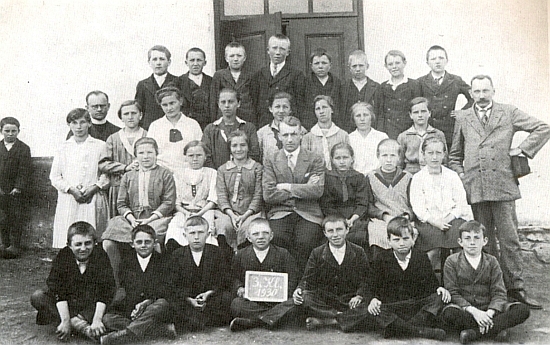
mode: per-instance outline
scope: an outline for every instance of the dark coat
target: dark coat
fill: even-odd
[[[228,88],[236,90],[240,96],[240,106],[237,111],[237,116],[245,121],[249,122],[257,126],[258,120],[254,109],[250,92],[251,83],[253,75],[246,69],[242,70],[236,83],[232,76],[230,69],[226,68],[215,72],[213,76],[210,91],[210,95],[209,99],[210,103],[210,113],[212,116],[211,120],[212,122],[221,117],[221,112],[218,107],[219,93],[223,88]]]
[[[165,80],[162,86],[159,87],[152,73],[148,78],[147,78],[137,83],[135,98],[142,108],[143,117],[140,123],[141,127],[147,130],[152,122],[164,116],[164,112],[155,99],[155,93],[160,89],[169,86],[177,86],[177,77],[169,73],[167,73]]]
[[[273,272],[288,273],[288,296],[291,296],[298,283],[299,277],[294,258],[290,254],[286,249],[271,244],[267,255],[262,263],[260,263],[255,253],[252,245],[238,251],[233,259],[232,266],[233,291],[235,294],[239,287],[244,287],[245,283],[246,271],[254,271]]]
[[[320,200],[320,206],[325,216],[330,215],[338,215],[349,219],[352,215],[357,214],[361,218],[366,214],[368,206],[368,200],[373,198],[371,190],[368,186],[366,177],[362,174],[354,170],[348,171],[344,178],[347,189],[348,197],[346,201],[343,200],[343,184],[340,175],[335,171],[326,171],[325,178],[324,193]]]
[[[451,145],[455,119],[450,114],[455,108],[457,99],[460,94],[464,95],[467,99],[467,103],[462,109],[469,109],[473,104],[473,100],[469,93],[470,87],[467,83],[463,81],[461,77],[446,72],[440,85],[435,82],[433,77],[430,73],[417,79],[420,84],[421,91],[421,95],[429,100],[431,115],[429,121],[432,126],[440,130],[445,134],[447,145]]]
[[[68,246],[61,249],[56,257],[53,261],[50,273],[46,281],[50,294],[55,298],[56,302],[63,301],[67,301],[71,315],[84,310],[94,310],[97,302],[101,302],[107,305],[111,302],[115,292],[115,283],[112,268],[108,256],[103,250],[100,245],[96,245],[89,258],[86,270],[83,275],[80,272],[74,254]]]
[[[339,127],[351,133],[355,129],[355,125],[351,118],[351,114],[350,110],[353,105],[359,101],[366,102],[374,106],[375,99],[374,98],[376,91],[380,85],[379,83],[367,77],[367,84],[359,91],[351,79],[344,83],[343,82],[341,88],[340,114],[340,118],[345,120],[343,125]],[[372,123],[373,127],[376,123]]]
[[[293,101],[291,105],[293,115],[301,119],[304,113],[306,104],[305,95],[305,85],[306,83],[304,74],[300,71],[290,66],[290,62],[288,60],[282,69],[278,72],[276,76],[272,77],[269,65],[257,71],[252,78],[250,91],[257,118],[259,118],[258,129],[271,122],[273,118],[269,110],[269,100],[271,96],[278,92],[286,92],[293,96]]]
[[[0,190],[4,193],[9,194],[14,188],[18,188],[23,193],[28,192],[30,173],[31,175],[31,154],[29,146],[17,139],[10,150],[8,151],[5,146],[4,140],[0,140]]]
[[[202,256],[200,264],[198,267],[195,263],[189,246],[180,247],[173,252],[170,266],[171,274],[171,289],[172,291],[170,299],[175,310],[182,311],[186,309],[187,297],[194,298],[199,294],[213,289],[215,295],[224,291],[228,291],[228,274],[230,270],[229,264],[225,259],[218,247],[210,244],[206,244]]]
[[[337,296],[354,296],[356,295],[365,296],[365,288],[366,278],[368,274],[368,264],[367,257],[363,248],[346,240],[346,250],[343,262],[339,266],[330,249],[328,243],[323,244],[312,251],[308,260],[302,279],[297,286],[303,290],[322,290]]]
[[[117,303],[117,301],[109,308],[121,312],[124,316],[129,317],[136,304],[148,299],[155,301],[160,298],[168,298],[169,294],[169,279],[168,262],[167,258],[155,251],[154,251],[145,271],[143,272],[137,258],[137,254],[133,252],[129,255],[123,258],[120,267],[120,282],[126,293],[125,298]]]
[[[317,119],[315,115],[314,106],[314,100],[316,96],[321,95],[330,96],[334,102],[334,112],[332,116],[332,120],[337,126],[341,128],[345,121],[345,114],[340,113],[341,94],[340,96],[341,88],[341,84],[340,80],[329,72],[327,81],[325,85],[321,83],[315,74],[312,71],[306,79],[306,87],[305,96],[306,94],[305,112],[301,114],[302,126],[309,130],[317,123]]]
[[[119,131],[121,129],[108,121],[104,124],[92,124],[89,130],[89,135],[94,138],[105,142],[109,136]],[[72,131],[69,131],[66,138],[68,139],[73,136]]]
[[[187,116],[197,121],[203,130],[208,124],[212,122],[212,116],[210,112],[210,104],[209,100],[212,77],[209,76],[203,73],[203,77],[201,85],[199,86],[189,78],[189,72],[179,77],[178,76],[177,85],[181,91],[184,99],[182,108],[182,112]]]
[[[377,255],[371,264],[371,272],[368,276],[368,287],[369,295],[364,297],[367,304],[375,297],[383,303],[390,303],[412,299],[421,299],[435,293],[438,287],[440,286],[427,255],[423,252],[413,249],[407,269],[404,272],[399,265],[392,249],[387,249]]]

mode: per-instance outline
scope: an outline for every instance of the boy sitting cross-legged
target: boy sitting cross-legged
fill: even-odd
[[[482,224],[476,221],[469,221],[460,226],[458,244],[463,248],[462,252],[451,255],[446,260],[444,270],[444,282],[451,295],[451,304],[445,307],[442,313],[442,318],[455,329],[460,330],[460,343],[466,344],[481,338],[489,339],[499,337],[504,339],[508,337],[507,329],[524,322],[529,316],[530,312],[528,306],[519,302],[508,303],[500,265],[494,256],[482,252],[483,247],[487,244],[488,240],[485,234],[486,229]]]
[[[169,289],[167,262],[164,256],[155,251],[157,240],[156,231],[149,225],[139,225],[132,230],[132,245],[136,253],[123,259],[119,275],[120,285],[125,291],[124,299],[116,301],[109,307],[108,312],[103,318],[106,328],[115,331],[101,337],[101,345],[137,342],[148,335],[160,335],[157,330],[166,330],[165,335],[174,339],[176,335],[173,323],[169,325],[170,313],[169,305],[166,299]]]
[[[237,297],[232,300],[231,307],[232,314],[236,317],[231,321],[230,327],[231,331],[238,331],[250,328],[261,327],[274,327],[289,310],[293,309],[292,297],[286,302],[281,303],[263,302],[255,302],[244,298],[246,271],[259,271],[288,273],[288,286],[289,296],[295,288],[299,279],[294,259],[286,249],[274,245],[270,243],[273,238],[273,233],[267,220],[260,218],[256,218],[250,222],[247,232],[247,237],[252,245],[238,251],[233,259],[232,272],[233,284]]]

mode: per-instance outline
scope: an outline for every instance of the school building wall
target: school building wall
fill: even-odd
[[[211,75],[214,71],[214,16],[212,0],[154,2],[142,0],[95,1],[73,0],[0,0],[0,46],[5,55],[0,60],[0,81],[5,88],[0,97],[0,117],[15,116],[22,122],[20,138],[31,146],[34,159],[32,213],[25,239],[27,245],[41,244],[46,246],[51,244],[51,226],[55,209],[56,191],[50,186],[48,177],[51,158],[68,131],[64,118],[71,109],[85,106],[85,95],[92,90],[99,89],[109,93],[111,108],[107,119],[120,125],[116,112],[121,101],[134,98],[136,82],[152,74],[147,63],[147,49],[156,44],[166,45],[172,51],[172,63],[168,71],[179,76],[187,71],[184,61],[186,49],[197,46],[206,51],[208,62],[204,71]],[[549,85],[548,3],[544,0],[364,0],[364,21],[365,45],[370,63],[369,76],[380,82],[389,78],[383,66],[383,55],[390,49],[402,49],[408,60],[406,74],[414,79],[428,72],[424,53],[433,44],[443,45],[449,53],[448,70],[468,80],[475,74],[486,73],[494,77],[497,101],[514,104],[533,115],[550,122],[548,95]],[[521,180],[523,198],[518,204],[518,215],[522,224],[550,224],[546,209],[550,199],[544,193],[549,185],[550,149],[547,145],[531,165],[535,172]]]

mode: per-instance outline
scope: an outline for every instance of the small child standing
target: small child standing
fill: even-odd
[[[350,145],[345,143],[339,143],[331,148],[331,157],[333,169],[326,172],[325,177],[324,193],[319,202],[322,211],[325,216],[334,215],[345,218],[349,232],[346,238],[353,243],[357,244],[362,247],[368,246],[368,237],[367,230],[368,220],[366,216],[368,205],[368,201],[372,196],[369,197],[370,190],[367,185],[367,181],[364,175],[358,172],[352,168],[354,160],[354,152]]]
[[[0,246],[0,255],[5,258],[15,258],[20,254],[21,246],[22,227],[24,218],[27,214],[25,199],[28,194],[28,181],[31,171],[31,155],[29,146],[28,146],[17,138],[20,131],[20,124],[18,120],[12,117],[5,117],[0,122],[0,128],[3,138],[0,142],[0,236],[2,243]]]
[[[402,147],[404,154],[404,170],[413,174],[417,173],[420,169],[426,165],[423,155],[420,154],[422,143],[428,136],[435,136],[443,140],[445,144],[445,134],[439,130],[432,127],[428,122],[431,115],[429,108],[429,103],[427,99],[422,97],[417,97],[410,101],[410,108],[409,115],[413,122],[413,126],[398,135],[397,140]]]
[[[96,342],[99,337],[105,333],[106,329],[102,321],[106,307],[110,303],[115,291],[115,284],[113,274],[108,256],[96,242],[96,236],[93,226],[85,222],[76,222],[69,226],[66,239],[67,246],[60,250],[53,262],[51,270],[46,282],[48,287],[48,291],[38,290],[31,295],[31,303],[38,311],[36,323],[42,325],[59,322],[56,331],[57,338],[63,341],[68,340],[72,332],[76,332],[86,336]]]
[[[496,258],[482,251],[483,247],[488,243],[485,226],[476,221],[470,221],[460,226],[458,241],[463,250],[448,257],[444,269],[444,278],[445,284],[451,295],[451,304],[444,308],[442,314],[443,320],[454,328],[461,331],[460,336],[460,343],[465,344],[481,339],[508,338],[508,329],[524,322],[529,316],[530,312],[528,306],[519,302],[507,302],[507,295],[500,266]]]
[[[425,159],[427,165],[419,172],[413,176],[410,187],[410,202],[418,221],[416,225],[419,232],[419,237],[415,245],[416,249],[427,252],[433,267],[437,268],[437,254],[440,254],[442,268],[451,249],[457,247],[456,239],[459,234],[458,229],[465,221],[473,219],[471,209],[467,202],[466,195],[461,179],[455,172],[441,165],[447,152],[444,137],[427,137],[422,144],[421,153]]]

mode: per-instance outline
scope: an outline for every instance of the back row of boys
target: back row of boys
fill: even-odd
[[[367,77],[366,72],[369,67],[366,54],[358,49],[349,55],[348,64],[352,78],[347,82],[342,82],[330,72],[332,61],[331,56],[322,48],[315,50],[309,58],[311,73],[308,77],[285,62],[290,52],[290,39],[280,34],[270,37],[267,49],[271,64],[253,72],[243,67],[247,57],[244,46],[236,42],[229,43],[224,51],[228,67],[218,71],[211,77],[203,73],[203,68],[206,64],[206,54],[199,48],[191,48],[186,54],[186,64],[190,71],[179,78],[167,72],[171,62],[171,53],[166,47],[158,45],[148,50],[148,61],[153,71],[152,75],[138,83],[135,98],[143,108],[143,128],[148,129],[152,122],[165,114],[154,98],[156,91],[171,84],[181,89],[184,99],[182,112],[197,121],[203,129],[219,117],[218,99],[219,91],[225,88],[235,89],[242,97],[237,116],[259,128],[271,121],[268,100],[274,94],[282,91],[293,95],[294,116],[300,119],[304,127],[309,130],[317,121],[313,111],[313,100],[318,95],[332,96],[336,107],[332,122],[349,133],[355,129],[349,115],[349,108],[360,100],[374,105],[378,120],[373,127],[388,134],[390,138],[396,139],[398,135],[412,125],[408,112],[409,101],[420,96],[428,98],[432,109],[431,124],[445,133],[447,145],[451,146],[454,123],[454,110],[458,95],[463,94],[467,101],[464,110],[473,104],[468,85],[459,77],[444,71],[448,60],[447,53],[443,47],[433,46],[427,51],[426,60],[431,69],[430,73],[416,80],[405,78],[404,69],[407,62],[403,52],[393,50],[385,56],[385,66],[391,75],[390,80],[380,84]]]
[[[200,216],[192,216],[185,222],[185,233],[190,245],[178,249],[169,257],[155,252],[156,233],[149,225],[139,225],[132,232],[132,243],[135,253],[125,259],[120,275],[125,297],[113,300],[115,285],[108,257],[95,242],[95,230],[89,223],[79,222],[70,225],[67,236],[67,245],[54,260],[47,282],[48,291],[37,290],[30,300],[38,311],[37,324],[57,323],[57,338],[66,341],[71,334],[81,334],[104,345],[139,342],[145,337],[167,336],[173,339],[177,336],[176,329],[187,331],[199,330],[207,326],[221,326],[230,322],[231,332],[258,327],[273,328],[282,322],[304,317],[307,330],[325,326],[338,326],[345,332],[383,330],[385,337],[408,336],[443,340],[447,337],[444,328],[460,330],[460,343],[466,344],[481,338],[509,337],[507,329],[523,322],[530,316],[529,307],[519,302],[508,303],[500,266],[496,258],[481,251],[488,240],[483,225],[475,221],[466,222],[460,228],[458,243],[464,250],[447,258],[444,270],[444,287],[439,284],[426,254],[413,248],[416,236],[410,221],[403,217],[397,217],[388,222],[387,231],[390,248],[376,256],[369,265],[364,249],[346,240],[349,230],[345,219],[338,216],[326,216],[322,225],[327,242],[312,251],[302,278],[298,277],[294,261],[286,249],[270,244],[273,235],[268,221],[260,218],[253,220],[247,230],[247,236],[252,245],[239,251],[235,256],[230,270],[218,247],[207,243],[208,222]],[[247,299],[245,292],[245,276],[247,271],[282,272],[288,275],[288,300],[280,303],[258,302]],[[259,283],[262,288],[273,288]]]

